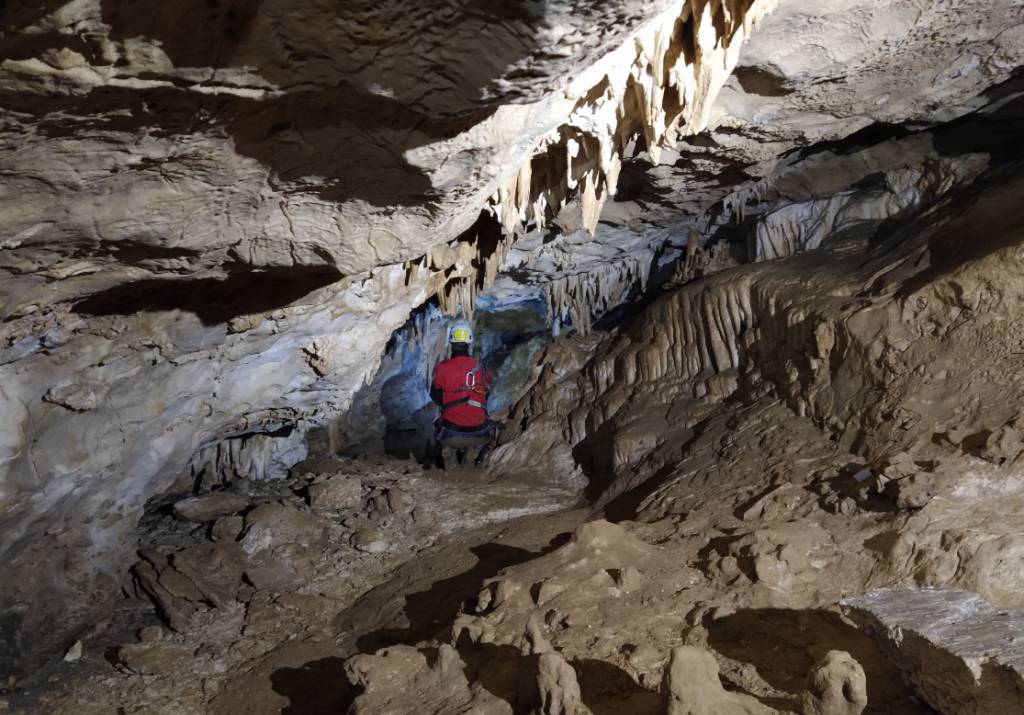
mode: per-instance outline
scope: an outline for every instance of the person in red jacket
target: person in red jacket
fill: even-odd
[[[472,328],[467,321],[458,320],[449,327],[448,338],[452,357],[439,363],[434,369],[430,396],[440,409],[440,415],[435,425],[435,439],[442,452],[445,469],[461,464],[480,464],[493,437],[493,430],[487,414],[487,394],[493,378],[487,368],[470,354],[473,338]],[[475,458],[470,461],[468,452],[471,448],[477,450]]]

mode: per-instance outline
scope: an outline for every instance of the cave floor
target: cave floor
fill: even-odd
[[[122,598],[110,619],[83,638],[81,659],[52,662],[24,680],[11,683],[5,701],[12,712],[93,713],[342,713],[357,692],[346,679],[342,663],[350,654],[429,639],[443,629],[477,591],[481,582],[508,566],[527,561],[566,541],[572,530],[589,517],[591,511],[574,507],[581,498],[577,490],[553,486],[545,473],[493,476],[485,468],[423,469],[410,462],[386,459],[346,462],[346,478],[358,477],[370,494],[390,496],[385,515],[373,512],[372,495],[368,513],[323,513],[329,533],[313,569],[273,594],[249,587],[243,592],[248,602],[199,606],[177,633],[167,628],[158,608],[146,599]],[[172,552],[209,541],[210,524],[183,523],[173,516],[173,495],[153,504],[140,525],[142,548]],[[285,480],[244,486],[251,503],[291,503],[307,512],[308,482]],[[151,639],[147,653],[127,667],[122,645]]]
[[[597,521],[593,505],[582,509],[579,491],[551,488],[550,473],[495,478],[485,469],[452,474],[391,460],[347,463],[345,478],[359,477],[368,500],[358,515],[318,514],[307,506],[309,480],[246,485],[251,503],[286,505],[324,519],[329,526],[310,569],[274,589],[243,587],[231,603],[197,606],[177,633],[166,628],[148,601],[124,598],[110,623],[85,640],[81,661],[55,664],[24,682],[9,703],[15,712],[92,713],[288,713],[292,715],[345,712],[362,690],[344,664],[353,654],[437,648],[454,642],[470,678],[517,711],[523,658],[515,645],[541,612],[546,631],[577,672],[584,701],[593,713],[662,713],[661,679],[668,650],[685,643],[714,650],[727,688],[756,695],[765,706],[793,711],[813,665],[829,649],[853,653],[869,676],[873,690],[867,713],[914,715],[932,712],[914,698],[875,645],[833,606],[844,592],[864,589],[866,572],[858,558],[814,564],[814,538],[828,541],[828,548],[851,548],[891,516],[869,512],[853,522],[825,512],[806,484],[760,484],[755,476],[767,454],[776,464],[775,474],[809,474],[836,456],[811,425],[771,399],[752,405],[736,405],[708,423],[677,468],[691,475],[683,492],[680,479],[663,479],[633,499],[643,519],[615,524]],[[206,543],[213,528],[176,519],[166,501],[154,507],[143,521],[143,548],[178,552]],[[737,443],[773,422],[778,428],[761,434],[759,446],[729,460],[730,468],[705,477]],[[768,561],[783,540],[806,552],[812,560],[788,565]],[[745,506],[755,540],[745,548],[754,558],[737,557],[744,521],[734,515]],[[415,692],[393,707],[362,712],[414,712]],[[366,541],[367,529],[384,542]],[[676,513],[687,499],[687,516]],[[285,548],[277,557],[297,557]]]

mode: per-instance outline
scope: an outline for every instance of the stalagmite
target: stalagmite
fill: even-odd
[[[667,715],[772,715],[774,711],[766,707],[750,696],[726,691],[719,680],[719,667],[711,653],[694,647],[683,646],[674,649],[665,671],[663,687]]]

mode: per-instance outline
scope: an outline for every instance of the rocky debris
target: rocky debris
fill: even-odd
[[[362,505],[363,494],[362,483],[358,478],[338,475],[315,482],[308,487],[308,497],[310,506],[315,510],[335,512],[344,511],[358,511]]]
[[[380,527],[368,526],[356,532],[353,537],[353,546],[360,551],[372,554],[378,554],[386,552],[389,547],[389,542],[386,531]]]
[[[704,649],[692,646],[680,646],[672,650],[670,659],[664,675],[663,690],[667,715],[775,715],[776,711],[763,705],[755,698],[748,695],[726,691],[719,680],[719,667],[712,653]]]
[[[327,524],[318,517],[288,504],[265,504],[257,507],[246,515],[244,532],[240,542],[242,549],[248,557],[253,557],[263,552],[285,546],[295,546],[311,549],[323,543]]]
[[[217,519],[211,528],[210,533],[212,539],[216,542],[231,542],[236,541],[244,530],[245,520],[242,516],[232,515],[234,516],[225,516]]]
[[[357,655],[346,661],[345,668],[350,680],[364,689],[348,711],[354,715],[402,715],[413,712],[434,715],[445,713],[478,713],[482,715],[512,715],[512,707],[506,702],[494,696],[478,683],[469,684],[464,673],[465,665],[461,660],[457,651],[449,645],[441,645],[431,656],[410,646],[397,646],[382,650],[373,655]]]
[[[74,412],[86,412],[96,409],[105,397],[108,390],[103,384],[94,382],[81,382],[70,380],[63,380],[58,384],[51,387],[46,393],[43,398],[46,402],[63,407]]]
[[[63,658],[64,662],[68,662],[71,663],[79,661],[82,657],[83,653],[83,644],[81,640],[76,640],[67,650]]]
[[[726,541],[709,554],[708,574],[727,583],[739,581],[758,583],[772,590],[783,592],[795,590],[816,578],[822,561],[822,555],[831,549],[831,539],[827,532],[813,524],[783,524],[758,529]]]
[[[175,503],[173,507],[174,514],[184,521],[203,523],[214,521],[223,516],[234,515],[250,506],[250,500],[244,496],[228,491],[220,491],[186,498]]]
[[[218,543],[208,545],[202,544],[186,548],[174,553],[171,557],[171,564],[174,570],[183,575],[196,585],[201,594],[203,600],[216,607],[224,607],[235,601],[245,567],[242,549],[236,543]]]
[[[195,604],[202,599],[202,592],[189,580],[170,566],[169,559],[164,555],[151,551],[141,552],[143,559],[132,568],[133,582],[136,597],[148,597],[155,605],[170,627],[177,631],[183,631],[187,626],[189,617],[195,610]]]
[[[174,629],[180,631],[186,627],[188,619],[200,605],[224,607],[235,601],[241,584],[245,561],[243,553],[237,543],[200,543],[166,555],[154,550],[142,551],[143,559],[133,569],[135,587],[138,595],[148,595]]]
[[[1020,713],[1024,697],[1024,614],[1018,611],[996,609],[974,593],[951,589],[921,588],[917,589],[881,589],[868,592],[864,596],[843,600],[843,607],[851,617],[884,645],[884,650],[892,665],[899,670],[922,699],[938,711],[952,715],[978,715],[982,713]]]
[[[289,504],[263,504],[246,515],[245,528],[239,543],[246,559],[244,571],[246,578],[255,588],[276,591],[284,590],[307,579],[311,576],[327,542],[328,523],[316,516]]]
[[[239,600],[246,601],[253,588],[279,591],[299,586],[309,576],[327,543],[328,523],[292,504],[276,502],[253,504],[263,498],[255,492],[245,496],[233,491],[223,491],[186,499],[175,503],[175,516],[196,523],[214,522],[208,531],[195,531],[190,544],[169,551],[165,548],[141,551],[143,559],[133,569],[136,594],[150,597],[174,630],[184,630],[190,617],[198,610],[209,607],[224,608]],[[244,517],[232,512],[248,511]]]
[[[1024,451],[1024,414],[1018,414],[1007,422],[995,428],[985,439],[984,446],[977,450],[978,456],[997,464],[1014,463]]]
[[[867,684],[863,668],[849,653],[842,651],[829,651],[815,668],[812,674],[812,690],[804,694],[802,700],[802,715],[861,715],[868,703]]]
[[[121,647],[117,653],[119,662],[133,672],[145,675],[155,675],[163,673],[173,673],[188,665],[194,654],[192,650],[186,646],[161,642],[127,644]]]
[[[518,633],[507,635],[510,643],[538,640],[527,652],[541,652],[536,650],[544,640],[537,624],[545,620],[545,615],[558,611],[560,602],[567,602],[578,612],[585,602],[588,608],[597,608],[608,599],[627,599],[637,595],[630,591],[644,582],[643,570],[655,562],[657,552],[621,527],[604,520],[596,520],[582,525],[575,530],[569,542],[549,554],[485,582],[471,611],[458,617],[452,629],[456,637],[463,633],[474,643],[492,638],[495,625],[500,624],[505,631],[518,626]]]

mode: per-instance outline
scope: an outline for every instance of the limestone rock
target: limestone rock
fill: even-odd
[[[216,542],[232,542],[236,541],[243,531],[245,522],[244,517],[236,515],[224,516],[217,519],[211,528],[211,538]]]
[[[719,680],[719,667],[712,654],[701,648],[690,646],[683,646],[673,649],[664,675],[663,690],[668,715],[775,715],[776,711],[763,705],[751,696],[726,691]]]
[[[70,663],[77,662],[82,658],[83,652],[83,645],[81,640],[76,640],[68,649],[65,654],[63,660]]]
[[[988,164],[996,111],[1015,102],[1014,76],[1024,57],[1020,3],[1013,0],[786,2],[589,0],[512,3],[433,2],[413,13],[399,0],[272,3],[129,3],[112,0],[51,1],[5,6],[0,122],[0,471],[5,588],[0,599],[4,654],[34,643],[56,654],[101,606],[106,580],[131,564],[142,505],[184,477],[215,485],[240,476],[276,479],[306,455],[303,430],[344,413],[375,370],[393,332],[432,297],[444,310],[473,309],[477,285],[525,279],[540,292],[557,331],[588,332],[596,319],[642,290],[686,253],[688,279],[751,255],[784,260],[854,229],[859,240],[962,185]],[[897,290],[902,274],[927,264],[942,274],[942,255],[922,249],[922,261],[846,266],[875,272],[858,287],[810,277],[820,266],[806,262],[779,286],[746,271],[668,295],[589,363],[551,429],[530,428],[537,443],[575,469],[570,452],[585,437],[605,442],[610,464],[629,468],[659,444],[652,431],[604,428],[642,383],[665,384],[700,402],[675,408],[691,415],[740,389],[771,390],[839,438],[863,432],[866,452],[882,437],[847,421],[846,408],[901,430],[914,421],[900,405],[861,405],[875,386],[849,375],[901,371],[914,339],[861,341],[855,333],[865,294],[912,318],[924,299],[936,333],[948,329],[950,317],[996,310],[995,283],[957,279],[938,292]],[[753,565],[761,582],[781,594],[811,570],[783,546],[727,565]],[[974,110],[986,112],[970,143],[929,129]],[[1010,431],[978,451],[987,460],[1016,458]],[[245,552],[271,558],[270,539],[246,523]],[[684,246],[680,238],[697,224],[707,232]],[[171,572],[165,594],[187,590]],[[752,222],[765,228],[752,238],[737,233]],[[618,480],[604,499],[637,486]],[[913,134],[879,143],[874,134]]]
[[[359,550],[366,553],[377,554],[386,552],[389,548],[389,543],[384,530],[380,528],[372,526],[368,526],[357,531],[353,537],[353,545]]]
[[[844,651],[829,651],[815,668],[812,675],[812,691],[804,694],[802,701],[802,715],[861,715],[868,702],[866,677],[863,668],[850,654]]]
[[[317,517],[287,504],[266,504],[258,507],[247,514],[245,518],[245,530],[240,543],[245,554],[250,557],[272,548],[283,545],[315,546],[323,541],[326,524]]]
[[[201,544],[187,548],[175,553],[171,558],[172,567],[189,579],[202,594],[203,599],[218,607],[224,607],[233,602],[241,584],[244,565],[242,550],[236,543],[219,543],[217,544]]]
[[[165,630],[159,626],[145,626],[138,631],[138,638],[140,643],[154,643],[163,640],[165,636]]]
[[[172,673],[186,666],[191,662],[193,655],[192,650],[185,646],[162,642],[150,643],[127,644],[118,649],[118,660],[133,672],[145,675],[152,675]]]
[[[310,506],[314,509],[320,511],[334,511],[359,510],[362,504],[362,485],[360,479],[352,477],[336,476],[313,484],[308,487],[308,497]]]
[[[919,589],[881,589],[843,601],[843,606],[854,620],[883,643],[887,657],[926,703],[940,712],[955,715],[1020,712],[1024,687],[1024,613],[994,608],[974,593],[950,589],[923,588]]]
[[[231,492],[220,491],[198,496],[190,497],[179,501],[174,504],[173,509],[176,516],[185,521],[201,523],[211,522],[223,516],[236,514],[249,506],[249,500],[242,496]]]
[[[534,711],[539,715],[590,715],[590,710],[583,703],[579,683],[574,669],[569,665],[561,654],[552,651],[539,655],[537,661],[537,686],[541,705]]]
[[[326,522],[314,515],[287,504],[263,504],[245,516],[245,528],[241,539],[238,543],[243,554],[245,577],[254,588],[278,592],[294,589],[310,577],[326,543]]]
[[[432,662],[421,652],[409,646],[397,646],[382,650],[373,655],[357,655],[346,661],[345,667],[350,680],[365,689],[350,708],[351,715],[403,715],[414,712],[426,715],[439,715],[451,713],[478,713],[482,715],[512,715],[512,708],[508,703],[496,697],[476,683],[470,685],[464,673],[465,665],[454,648],[446,644],[440,646]]]
[[[248,563],[245,568],[245,578],[255,589],[276,592],[285,591],[300,585],[304,578],[310,571],[307,561],[301,564],[284,559],[261,559],[257,561]]]
[[[69,410],[77,412],[86,412],[94,409],[99,406],[107,391],[103,384],[92,382],[80,382],[65,380],[49,389],[43,398],[47,402],[62,406]]]

